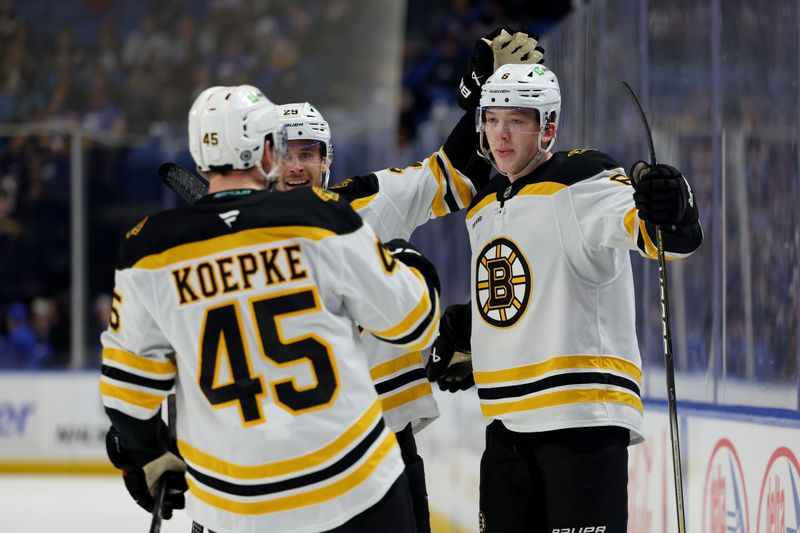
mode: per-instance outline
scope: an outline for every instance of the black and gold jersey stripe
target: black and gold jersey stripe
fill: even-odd
[[[166,359],[161,361],[145,357],[119,349],[104,347],[102,354],[102,358],[100,390],[101,394],[114,404],[121,402],[146,411],[156,409],[174,386],[176,371],[176,365],[170,360]]]
[[[595,150],[583,150],[585,151],[555,152],[551,158],[539,166],[531,173],[511,183],[506,176],[499,174],[493,176],[486,186],[479,190],[468,209],[468,217],[475,211],[475,207],[479,204],[484,205],[493,201],[504,201],[518,194],[524,190],[529,191],[536,190],[538,195],[545,192],[554,193],[563,188],[558,186],[569,186],[592,177],[602,172],[620,167],[608,154]],[[544,183],[553,184],[546,190],[539,188],[533,190],[530,186]],[[509,194],[504,194],[510,186]]]
[[[396,440],[383,420],[380,402],[376,401],[368,410],[335,440],[308,454],[266,464],[252,465],[234,464],[197,449],[180,439],[178,443],[179,449],[187,464],[187,480],[194,495],[215,507],[243,514],[256,514],[294,509],[328,500],[346,492],[369,475],[396,444]]]
[[[431,394],[432,390],[424,372],[422,354],[419,350],[402,355],[371,368],[370,373],[382,403],[384,411],[388,411],[409,403],[417,399]]]
[[[642,412],[641,393],[641,370],[630,361],[618,357],[594,355],[571,355],[554,357],[546,361],[521,367],[495,371],[474,373],[482,411],[485,416],[492,417],[511,412],[533,410],[577,403],[606,402],[627,403]]]
[[[156,213],[137,225],[122,242],[118,258],[117,270],[129,268],[149,257],[154,257],[174,249],[201,246],[204,241],[212,242],[218,252],[221,241],[235,246],[237,239],[256,239],[264,237],[259,232],[274,232],[281,233],[280,228],[289,228],[293,234],[326,235],[348,234],[358,230],[364,223],[347,202],[336,194],[323,192],[315,188],[302,188],[278,194],[269,191],[237,190],[208,195],[194,204]],[[235,211],[235,219],[227,224],[226,215]]]

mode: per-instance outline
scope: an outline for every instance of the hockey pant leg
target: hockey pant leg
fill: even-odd
[[[408,478],[417,529],[417,533],[431,533],[429,508],[423,460],[418,453],[411,425],[409,423],[404,429],[396,433],[396,435]]]
[[[515,441],[515,435],[506,428],[498,419],[487,425],[485,447],[480,464],[479,529],[480,533],[530,533],[527,524],[530,516],[534,511],[532,507],[532,480],[525,460],[520,454]]]
[[[527,435],[537,435],[536,461],[544,480],[544,494],[546,501],[546,531],[590,531],[610,533],[627,533],[628,502],[627,498],[629,429],[613,426],[568,429]]]

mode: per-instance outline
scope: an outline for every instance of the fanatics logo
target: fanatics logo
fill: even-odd
[[[528,262],[515,243],[508,238],[500,237],[488,244],[480,253],[476,263],[475,295],[480,316],[489,324],[496,327],[511,327],[522,317],[528,304],[532,287],[532,279]]]
[[[232,227],[232,223],[235,222],[240,212],[239,210],[232,210],[227,212],[221,213],[220,212],[218,216],[225,222],[228,227]]]

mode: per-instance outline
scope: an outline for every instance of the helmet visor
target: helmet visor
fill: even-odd
[[[517,107],[483,106],[476,109],[476,131],[489,134],[498,133],[524,133],[535,134],[540,132],[540,124],[538,118],[538,111],[533,108]]]
[[[326,149],[325,144],[317,140],[307,140],[288,140],[286,148],[286,152],[283,158],[283,165],[315,165],[320,166],[324,164],[326,159],[325,155]]]

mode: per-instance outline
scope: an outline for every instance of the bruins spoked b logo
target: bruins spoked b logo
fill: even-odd
[[[488,244],[479,254],[476,266],[476,301],[481,317],[488,323],[497,327],[511,327],[522,317],[528,304],[532,287],[532,280],[529,265],[515,243],[506,238],[500,237]]]

